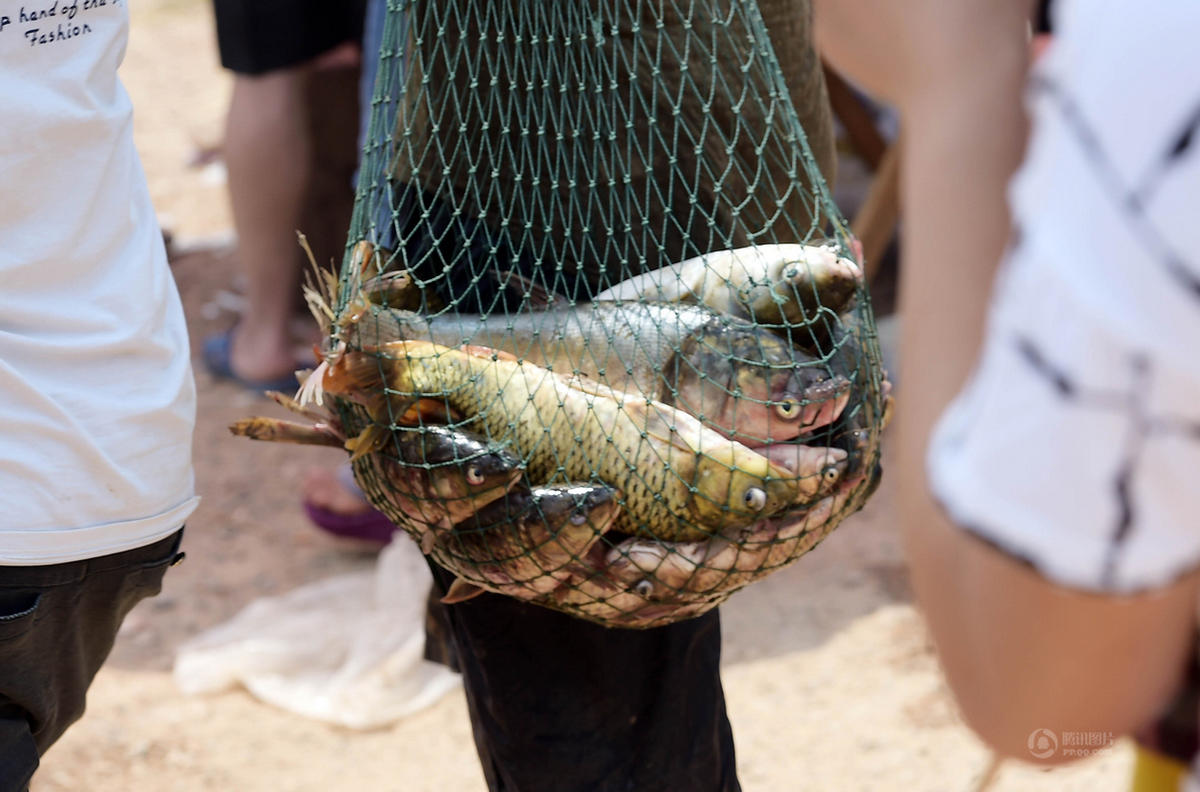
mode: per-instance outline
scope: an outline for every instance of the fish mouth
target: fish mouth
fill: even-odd
[[[807,401],[814,403],[831,401],[844,396],[848,396],[851,389],[851,383],[849,379],[839,374],[835,374],[825,379],[807,386],[802,389],[803,398]]]
[[[812,463],[818,454],[824,457],[820,470],[824,471],[832,467],[840,474],[845,468],[849,455],[844,449],[829,447],[810,446],[794,443],[776,443],[759,447],[754,450],[764,456],[776,467],[787,472],[790,476],[811,475],[816,472]]]
[[[800,422],[801,434],[807,433],[834,423],[844,411],[850,400],[851,395],[848,386],[845,391],[840,394],[821,402],[809,404],[802,409]]]

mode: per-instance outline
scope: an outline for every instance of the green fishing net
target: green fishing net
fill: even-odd
[[[367,497],[458,579],[451,600],[486,589],[612,626],[649,627],[695,616],[810,550],[870,495],[879,479],[879,438],[887,399],[870,305],[846,226],[826,187],[833,163],[832,126],[805,0],[390,0],[348,248],[335,287],[327,288],[330,339],[318,378],[355,453],[355,474]]]

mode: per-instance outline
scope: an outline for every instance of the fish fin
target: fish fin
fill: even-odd
[[[454,604],[463,602],[471,599],[484,593],[484,589],[461,578],[456,578],[449,588],[447,592],[439,601],[444,604]]]
[[[316,421],[329,422],[329,414],[303,406],[294,398],[278,391],[270,391],[265,391],[265,395],[279,405],[290,411]]]
[[[372,424],[361,431],[357,436],[346,440],[343,447],[352,454],[349,461],[353,462],[369,453],[377,451],[385,446],[390,435],[386,428],[378,424]]]
[[[322,385],[325,391],[337,394],[345,394],[358,390],[381,389],[384,385],[384,369],[387,365],[386,360],[373,355],[360,352],[348,351],[324,372]]]
[[[645,394],[618,389],[581,375],[575,375],[566,379],[567,385],[576,390],[595,396],[612,399],[622,403],[627,399],[646,399]]]
[[[447,424],[459,422],[460,416],[442,400],[433,398],[421,397],[409,407],[397,421],[397,425],[410,426],[419,426],[427,424]]]
[[[316,320],[323,333],[328,331],[335,318],[333,311],[317,289],[305,283],[301,288],[305,302],[310,312]]]
[[[418,543],[422,553],[425,555],[430,555],[436,546],[437,537],[434,531],[427,530],[422,532]]]
[[[256,440],[332,447],[343,448],[343,442],[338,433],[326,424],[308,425],[272,418],[258,416],[239,420],[229,425],[230,432],[236,436],[241,436]]]
[[[297,371],[296,375],[300,385],[295,398],[302,407],[311,404],[323,405],[324,390],[323,386],[324,376],[329,367],[327,361],[322,361],[316,369],[305,371]]]
[[[466,345],[459,348],[462,352],[473,356],[494,360],[502,360],[514,362],[520,362],[517,356],[507,352],[489,347],[478,345]]]
[[[572,585],[569,583],[565,583],[552,590],[549,594],[550,599],[556,604],[560,605],[565,602],[567,596],[572,589]]]
[[[357,325],[372,313],[373,305],[366,293],[361,290],[346,304],[337,318],[337,324],[344,329]]]
[[[367,274],[368,266],[373,260],[375,251],[375,247],[370,241],[364,240],[360,240],[354,247],[351,254],[351,264],[354,268],[354,272],[361,277]]]
[[[548,310],[569,305],[569,300],[562,296],[536,283],[531,279],[513,270],[507,270],[497,273],[499,279],[504,286],[523,300],[527,301],[530,309],[536,311]]]
[[[228,426],[229,430],[233,435],[246,437],[251,439],[268,441],[274,440],[273,433],[269,430],[268,425],[272,419],[257,416],[238,420]]]
[[[311,267],[311,273],[306,272],[306,282],[302,287],[302,293],[309,309],[324,334],[328,332],[335,318],[332,307],[336,293],[337,282],[331,271],[323,270],[318,264],[304,234],[297,230],[298,243],[306,255]]]
[[[890,424],[894,411],[894,397],[889,394],[883,398],[882,415],[880,422],[880,432]]]

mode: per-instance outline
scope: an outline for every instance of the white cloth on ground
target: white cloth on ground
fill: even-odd
[[[193,638],[179,649],[173,674],[179,687],[189,694],[225,690],[239,683],[261,700],[303,716],[352,728],[367,729],[386,725],[435,703],[440,697],[460,684],[459,674],[423,658],[426,597],[432,580],[424,558],[413,542],[399,536],[382,551],[373,570],[346,574],[310,584],[278,597],[263,598],[249,605],[231,620]]]

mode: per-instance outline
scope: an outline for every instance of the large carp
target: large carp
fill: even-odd
[[[821,449],[820,464],[792,471],[703,426],[696,418],[674,407],[558,375],[543,367],[502,357],[493,350],[452,349],[427,342],[402,341],[362,350],[344,349],[322,363],[301,392],[305,399],[316,399],[323,391],[364,405],[375,423],[350,443],[357,457],[387,445],[392,433],[392,416],[403,414],[421,396],[441,399],[494,441],[504,445],[526,462],[529,480],[541,483],[599,480],[623,492],[623,510],[614,529],[621,533],[648,533],[666,540],[702,539],[816,498],[836,484],[847,453],[839,449]]]
[[[705,425],[750,446],[792,439],[830,424],[838,418],[849,397],[849,380],[763,327],[716,313],[705,306],[630,302],[601,302],[507,315],[442,314],[430,317],[376,306],[364,299],[352,304],[341,320],[344,340],[352,347],[371,347],[401,339],[430,341],[445,346],[479,345],[499,350],[565,375],[581,375],[615,389],[639,393],[697,416]]]

